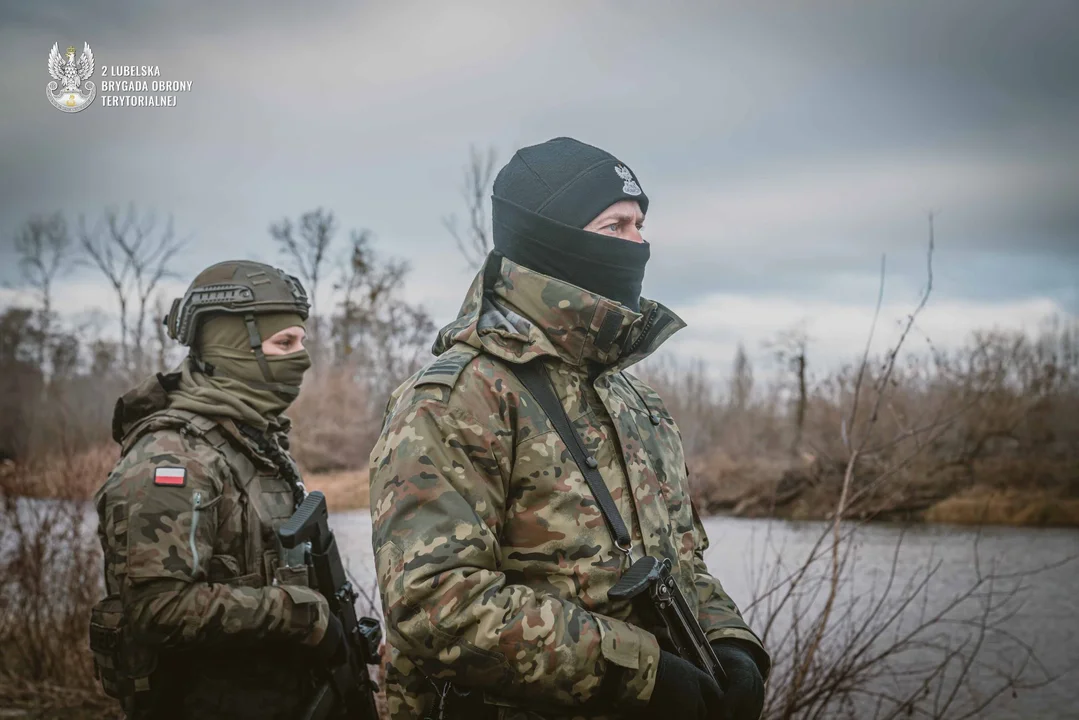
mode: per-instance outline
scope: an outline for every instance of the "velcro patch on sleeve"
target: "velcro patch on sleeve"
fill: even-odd
[[[457,343],[431,363],[419,376],[415,382],[415,386],[430,384],[442,385],[452,389],[463,371],[475,357],[479,354],[479,350],[461,343]]]
[[[155,485],[163,486],[184,487],[186,479],[186,469],[175,467],[160,467],[155,469],[154,482]]]

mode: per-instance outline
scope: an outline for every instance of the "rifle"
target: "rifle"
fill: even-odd
[[[328,525],[328,513],[324,493],[313,490],[303,501],[292,516],[278,529],[278,536],[283,548],[292,549],[306,542],[311,543],[309,552],[318,590],[328,601],[330,612],[336,615],[342,626],[350,649],[348,662],[327,669],[329,677],[320,685],[302,716],[303,720],[321,720],[326,717],[343,715],[363,720],[378,720],[374,694],[379,689],[368,673],[367,665],[379,665],[378,648],[382,638],[381,627],[377,619],[357,616],[354,603],[358,595],[347,577],[333,534]]]
[[[672,565],[670,560],[665,558],[661,561],[652,556],[646,556],[632,564],[607,594],[611,599],[632,601],[637,612],[652,625],[661,631],[658,636],[665,634],[678,655],[713,677],[725,693],[727,689],[727,677],[696,618],[670,572]]]
[[[662,642],[667,639],[679,655],[713,677],[725,692],[728,685],[727,677],[708,641],[695,615],[690,609],[670,572],[672,565],[669,559],[660,560],[652,556],[645,556],[631,565],[607,595],[614,600],[633,600],[635,608],[648,625],[658,630],[657,636]],[[608,490],[593,458],[574,428],[551,384],[541,360],[534,360],[524,364],[512,364],[509,368],[545,412],[585,479],[595,499],[616,547],[629,557],[632,545],[629,533]]]

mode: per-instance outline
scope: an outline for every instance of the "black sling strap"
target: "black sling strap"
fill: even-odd
[[[555,393],[549,377],[539,358],[524,364],[509,364],[510,369],[543,409],[582,473],[599,507],[616,546],[620,550],[628,555],[631,549],[631,537],[599,472],[597,460],[588,454],[580,437],[573,428],[564,408]]]

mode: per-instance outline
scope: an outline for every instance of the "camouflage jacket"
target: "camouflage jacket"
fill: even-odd
[[[119,597],[126,641],[149,651],[143,684],[150,686],[144,701],[173,704],[198,692],[202,684],[210,694],[238,696],[246,689],[261,694],[260,682],[279,691],[291,683],[278,676],[285,668],[270,669],[260,677],[247,659],[269,657],[273,648],[281,648],[287,666],[298,667],[303,659],[297,645],[316,645],[326,630],[328,611],[325,599],[307,585],[308,571],[297,562],[280,562],[275,531],[294,511],[291,488],[270,459],[230,421],[219,422],[188,412],[166,408],[165,392],[156,376],[151,378],[119,400],[113,422],[114,437],[122,445],[122,457],[94,497],[99,519],[98,535],[104,552],[106,589],[110,598]],[[226,712],[220,697],[207,701],[227,716],[241,716],[236,709]],[[270,702],[279,707],[299,699],[275,697]],[[180,716],[205,715],[194,705]],[[243,704],[258,717],[272,716]],[[166,691],[173,696],[166,701],[157,696]]]
[[[718,580],[709,574],[702,557],[709,542],[690,502],[680,432],[655,391],[623,370],[647,356],[685,323],[661,304],[642,298],[640,313],[502,259],[491,299],[483,293],[483,272],[476,279],[456,321],[442,330],[434,348],[439,358],[400,386],[391,397],[381,437],[371,456],[373,547],[390,648],[387,691],[392,718],[423,717],[438,702],[435,693],[449,679],[457,689],[481,688],[487,702],[501,706],[501,717],[623,716],[646,704],[653,689],[660,647],[654,635],[637,626],[631,605],[608,600],[607,593],[626,567],[585,480],[545,414],[506,366],[541,358],[568,415],[593,457],[635,542],[635,551],[672,559],[678,581],[710,639],[735,638],[753,644],[766,675],[769,658]],[[611,666],[621,668],[613,702],[590,704]]]

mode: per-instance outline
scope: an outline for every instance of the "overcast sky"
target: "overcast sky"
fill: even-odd
[[[0,1],[0,254],[3,303],[20,300],[11,237],[31,214],[62,209],[72,218],[128,202],[172,216],[191,249],[176,265],[180,287],[208,263],[241,256],[282,263],[266,232],[269,222],[319,206],[334,209],[344,228],[371,228],[380,251],[412,262],[408,295],[427,306],[440,324],[454,315],[471,275],[440,223],[442,215],[460,208],[459,187],[470,144],[495,147],[503,163],[516,148],[565,134],[605,148],[633,167],[652,202],[644,233],[653,246],[644,293],[669,304],[691,323],[675,345],[677,353],[728,362],[738,339],[758,354],[762,339],[804,321],[821,364],[859,350],[872,315],[881,253],[888,253],[885,328],[912,307],[924,282],[928,211],[937,212],[934,294],[920,328],[939,346],[957,342],[976,326],[1034,327],[1049,313],[1079,315],[1079,5],[1074,0],[841,3],[591,2],[169,3],[51,0],[47,3]],[[99,65],[158,64],[162,79],[193,81],[174,109],[90,108],[71,116],[53,109],[44,96],[48,50],[89,42]],[[114,308],[99,279],[85,272],[72,276],[59,294],[61,309]]]

